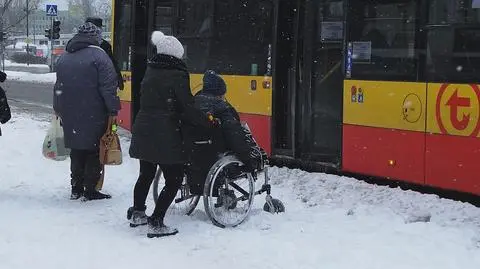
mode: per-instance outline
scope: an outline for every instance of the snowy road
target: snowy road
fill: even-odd
[[[124,163],[118,167],[107,167],[104,191],[113,194],[113,200],[89,202],[69,201],[69,162],[55,162],[44,159],[41,154],[41,146],[48,123],[35,121],[16,111],[13,120],[2,127],[3,135],[0,139],[0,210],[2,217],[0,224],[0,269],[32,268],[43,269],[106,268],[110,269],[135,268],[257,268],[266,269],[272,268],[305,269],[316,268],[349,269],[420,269],[475,269],[480,268],[480,209],[468,204],[439,198],[435,196],[371,185],[349,178],[278,168],[272,169],[274,195],[286,203],[287,212],[280,215],[271,215],[262,211],[263,196],[258,196],[251,217],[242,225],[233,229],[221,229],[210,224],[200,204],[193,216],[167,215],[166,223],[177,226],[180,232],[176,236],[158,239],[147,239],[145,227],[131,229],[125,217],[125,211],[131,203],[133,185],[137,176],[138,163],[127,156],[129,141],[123,137]],[[151,212],[153,202],[149,200],[148,214]]]

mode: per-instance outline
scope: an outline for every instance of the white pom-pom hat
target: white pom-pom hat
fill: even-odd
[[[151,39],[152,43],[156,46],[157,52],[157,54],[162,54],[169,55],[175,57],[181,60],[184,54],[184,50],[183,46],[180,42],[179,40],[172,36],[168,36],[163,33],[164,32],[158,31],[154,31],[152,34]]]

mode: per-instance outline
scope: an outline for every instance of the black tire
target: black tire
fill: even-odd
[[[270,209],[271,209],[268,203],[266,202],[263,207],[264,211],[268,212],[279,213],[285,212],[285,207],[283,203],[278,199],[272,199],[273,208],[272,212]]]
[[[220,218],[220,216],[215,212],[214,195],[214,186],[220,183],[216,180],[221,180],[219,174],[230,165],[234,165],[243,166],[243,164],[236,156],[230,155],[226,155],[218,160],[212,167],[208,173],[204,189],[204,193],[203,197],[204,201],[204,208],[206,213],[214,225],[223,228],[231,227],[235,227],[243,223],[248,216],[252,206],[255,194],[255,184],[253,177],[250,173],[246,173],[245,175],[248,180],[248,187],[247,208],[244,210],[237,221],[228,222]]]

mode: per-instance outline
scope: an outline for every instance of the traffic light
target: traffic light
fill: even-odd
[[[60,26],[61,22],[60,21],[55,19],[53,23],[53,28],[52,39],[59,39],[60,37]]]
[[[7,33],[5,32],[0,32],[0,42],[4,42],[3,41],[7,40]]]
[[[50,40],[51,40],[52,34],[52,30],[50,29],[45,29],[45,37],[46,37]]]

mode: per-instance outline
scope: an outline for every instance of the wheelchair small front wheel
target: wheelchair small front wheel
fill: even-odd
[[[173,204],[169,208],[169,210],[177,214],[184,215],[191,215],[194,211],[200,199],[200,195],[194,195],[190,193],[189,187],[187,183],[186,176],[185,176],[179,191],[178,191]],[[162,170],[158,167],[154,180],[152,184],[152,193],[153,199],[156,205],[161,189],[160,184],[160,180],[162,177]]]
[[[265,211],[271,213],[281,213],[285,212],[285,207],[283,203],[278,199],[272,198],[270,196],[270,202],[267,198],[267,202],[265,202],[263,209]]]
[[[204,189],[204,207],[207,214],[213,224],[221,228],[234,227],[239,225],[248,217],[253,203],[255,188],[254,179],[251,173],[241,172],[240,167],[244,165],[238,158],[232,155],[227,155],[218,160],[212,167],[208,173]]]

